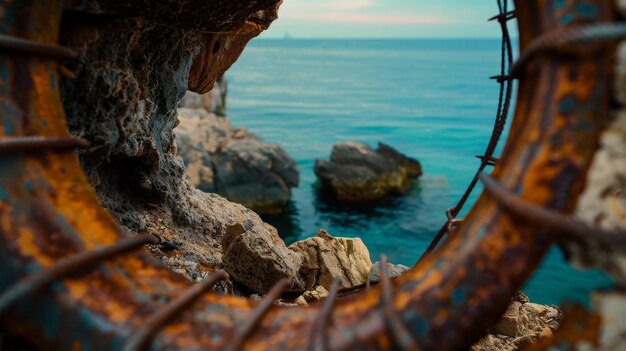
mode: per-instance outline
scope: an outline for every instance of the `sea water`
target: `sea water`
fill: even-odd
[[[287,244],[310,237],[321,227],[335,236],[360,237],[368,246],[373,262],[384,252],[391,262],[412,266],[446,219],[444,211],[456,203],[472,178],[479,164],[475,156],[483,154],[492,130],[498,99],[499,86],[489,77],[500,73],[500,40],[332,40],[260,39],[251,42],[238,61],[228,72],[229,87],[227,109],[233,125],[247,128],[268,142],[280,144],[297,163],[301,174],[299,187],[293,190],[292,199],[283,215],[263,218],[276,227]],[[421,161],[424,175],[417,180],[405,196],[390,197],[379,204],[355,207],[338,204],[321,192],[313,170],[315,159],[328,159],[333,145],[345,141],[358,141],[375,147],[379,141]],[[558,248],[553,248],[523,289],[535,303],[557,304],[564,300],[585,302],[591,289],[610,285],[610,280],[598,271],[580,271],[567,264]],[[466,207],[469,208],[482,188],[478,187]]]

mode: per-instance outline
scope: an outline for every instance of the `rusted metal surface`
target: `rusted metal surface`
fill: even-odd
[[[337,297],[341,280],[340,278],[336,277],[331,284],[328,295],[325,299],[319,313],[314,322],[309,341],[309,345],[307,351],[315,351],[320,350],[324,351],[329,350],[328,338],[326,332],[328,325],[331,321],[331,316]]]
[[[57,261],[51,266],[45,269],[24,278],[17,283],[11,286],[0,294],[0,315],[7,309],[22,299],[27,299],[29,295],[36,291],[40,290],[56,281],[81,272],[89,271],[93,266],[103,262],[111,258],[140,248],[146,244],[155,244],[157,241],[155,237],[151,235],[142,235],[123,239],[111,245],[97,248],[91,251],[82,252],[77,254]]]
[[[81,138],[71,137],[49,137],[27,136],[13,137],[9,136],[0,137],[0,153],[22,152],[35,151],[41,151],[47,149],[67,149],[72,150],[78,148],[88,148],[90,145],[89,141]]]
[[[511,68],[510,75],[516,77],[520,74],[523,68],[534,58],[539,55],[548,53],[559,54],[593,55],[596,51],[601,50],[608,45],[614,45],[619,41],[626,38],[626,24],[622,23],[601,23],[597,24],[562,29],[545,34],[533,41],[532,45],[522,53],[517,61]]]
[[[384,318],[386,322],[387,333],[391,338],[393,349],[406,351],[413,350],[413,351],[418,350],[416,343],[406,326],[393,305],[393,294],[388,269],[388,262],[387,258],[384,254],[380,259],[381,273],[380,272],[381,284],[381,291],[380,295]]]
[[[487,330],[506,308],[511,297],[528,278],[554,239],[553,232],[512,215],[491,195],[483,193],[458,229],[438,249],[402,276],[336,303],[326,318],[329,350],[410,348],[409,336],[421,350],[453,350],[467,348]],[[528,204],[564,213],[570,212],[581,188],[607,112],[613,47],[603,46],[589,56],[535,56],[521,77],[513,128],[492,177]],[[60,260],[120,241],[125,235],[101,206],[72,152],[47,149],[37,153],[1,154],[0,183],[0,293],[35,272],[44,272]],[[117,350],[191,284],[159,264],[144,249],[105,261],[78,278],[64,278],[10,306],[0,318],[1,326],[44,350]],[[305,350],[310,346],[310,333],[320,315],[320,306],[269,309],[285,285],[278,284],[261,303],[207,293],[154,336],[152,350],[188,349]],[[68,138],[58,91],[57,63],[45,57],[18,58],[3,51],[0,55],[0,101],[1,135]],[[526,50],[537,36],[564,28],[616,20],[611,5],[604,1],[570,1],[520,0],[516,4],[521,50]],[[55,46],[63,4],[59,1],[24,1],[1,4],[7,20],[0,25],[1,33]],[[404,335],[389,336],[389,317],[407,328]]]
[[[61,46],[50,44],[44,44],[34,41],[4,34],[0,34],[0,50],[5,51],[12,51],[43,56],[46,56],[54,58],[67,59],[75,60],[79,58],[79,54],[72,50]]]
[[[505,189],[487,174],[481,174],[480,179],[485,186],[486,191],[496,199],[500,205],[515,216],[530,222],[559,234],[556,240],[569,241],[585,242],[589,240],[594,241],[608,248],[613,247],[619,247],[626,248],[626,233],[612,232],[589,226],[585,223],[570,216],[563,215],[534,205],[521,199]]]
[[[164,308],[153,316],[140,328],[139,328],[125,345],[122,351],[141,351],[147,349],[152,339],[158,332],[162,328],[182,311],[190,306],[217,283],[222,280],[228,279],[228,274],[223,271],[218,271],[213,274],[202,282],[191,287],[178,298],[170,303]]]
[[[264,297],[256,307],[249,319],[244,322],[234,330],[234,334],[226,346],[225,350],[230,351],[237,351],[241,349],[246,341],[254,332],[263,319],[274,306],[275,302],[281,295],[284,292],[289,288],[290,283],[287,279],[282,279],[274,286],[270,290]]]

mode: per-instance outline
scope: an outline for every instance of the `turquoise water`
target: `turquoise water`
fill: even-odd
[[[474,156],[483,153],[492,129],[498,96],[498,85],[487,78],[499,73],[500,40],[254,40],[227,74],[229,81],[228,112],[234,125],[248,128],[267,141],[280,144],[298,164],[301,174],[301,185],[293,191],[292,199],[284,215],[264,218],[277,227],[287,243],[306,238],[322,227],[335,236],[360,236],[367,245],[374,261],[384,252],[392,262],[412,265],[424,250],[445,219],[444,211],[456,202],[473,176],[479,162]],[[315,159],[328,158],[333,144],[349,140],[363,142],[375,147],[377,142],[384,142],[422,162],[424,173],[406,196],[390,198],[377,206],[346,207],[320,195],[313,169]],[[606,286],[611,282],[599,272],[575,270],[565,263],[560,252],[554,248],[523,290],[536,302],[556,304],[565,299],[585,302],[588,291],[594,287]]]

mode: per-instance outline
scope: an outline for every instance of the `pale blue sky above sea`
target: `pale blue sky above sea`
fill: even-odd
[[[487,19],[498,12],[497,0],[284,0],[279,12],[279,19],[273,23],[270,29],[262,34],[262,38],[282,38],[287,35],[293,38],[460,38],[495,38],[500,36],[499,27],[487,22]]]

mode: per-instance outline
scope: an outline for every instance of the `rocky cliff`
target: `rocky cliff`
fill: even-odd
[[[227,116],[224,115],[226,94],[224,79],[221,85],[214,88],[210,93],[202,95],[189,92],[181,102],[178,112],[179,127],[175,128],[177,152],[185,162],[187,179],[201,191],[220,194],[231,201],[241,204],[261,214],[275,214],[280,213],[291,197],[291,188],[299,184],[299,172],[294,160],[290,158],[280,146],[263,142],[260,138],[245,129],[232,127]]]
[[[63,80],[61,93],[71,134],[91,140],[92,147],[79,153],[80,161],[102,201],[119,223],[132,233],[147,232],[158,235],[168,242],[167,248],[178,247],[179,257],[193,257],[199,261],[199,265],[210,269],[221,262],[220,240],[229,225],[246,220],[257,224],[254,228],[261,228],[262,221],[256,214],[219,196],[200,192],[185,180],[183,159],[176,155],[173,130],[177,122],[177,104],[188,89],[203,93],[211,90],[215,81],[237,58],[247,42],[269,26],[275,18],[280,0],[253,0],[244,2],[222,1],[198,2],[159,1],[144,7],[124,8],[114,1],[88,1],[83,4],[79,1],[64,17],[61,43],[81,52],[81,61],[67,67],[77,75],[75,80]]]

